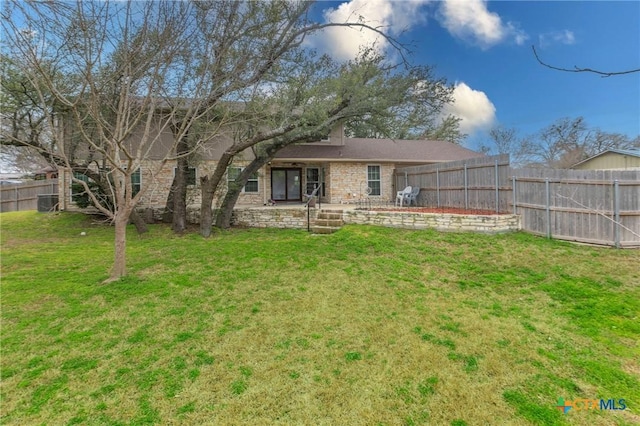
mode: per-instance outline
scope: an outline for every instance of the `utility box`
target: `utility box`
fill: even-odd
[[[58,210],[58,194],[39,194],[37,201],[37,212],[50,212]]]

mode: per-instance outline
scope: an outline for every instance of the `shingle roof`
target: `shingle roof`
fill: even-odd
[[[368,161],[416,163],[425,162],[442,162],[459,160],[484,156],[482,154],[449,142],[439,141],[414,140],[371,139],[361,138],[345,138],[345,145],[315,145],[307,144],[288,146],[277,153],[275,158],[279,160],[320,160],[343,161]]]

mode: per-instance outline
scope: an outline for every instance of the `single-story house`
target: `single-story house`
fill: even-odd
[[[482,154],[452,143],[442,141],[345,138],[343,126],[337,126],[325,140],[287,147],[280,151],[270,163],[266,165],[247,182],[238,201],[238,205],[263,205],[272,200],[278,203],[300,203],[321,183],[320,199],[324,203],[352,203],[367,197],[374,200],[393,201],[396,191],[393,175],[395,168],[460,160],[483,156]],[[148,182],[153,182],[153,187],[145,192],[140,207],[163,208],[175,173],[175,163],[166,165],[163,170],[152,178],[150,173],[156,160],[152,158],[142,163],[141,169],[132,176],[135,191]],[[200,207],[199,178],[205,174],[213,171],[221,154],[227,145],[223,142],[214,145],[199,159],[198,164],[188,169],[188,202],[191,207]],[[68,174],[60,173],[60,209],[73,208],[73,195]],[[227,179],[233,179],[253,157],[250,149],[240,155],[228,169]]]
[[[595,155],[572,166],[571,169],[588,170],[640,170],[640,149],[629,149],[625,150],[613,149],[609,149]]]

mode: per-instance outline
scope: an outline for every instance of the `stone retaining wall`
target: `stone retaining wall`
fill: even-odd
[[[412,229],[435,229],[441,231],[468,232],[494,233],[516,231],[521,229],[520,216],[511,214],[497,215],[470,215],[438,213],[384,212],[353,210],[343,212],[343,221],[348,224],[365,224]]]
[[[307,229],[307,212],[306,208],[275,208],[271,209],[265,208],[239,208],[234,210],[232,217],[231,224],[235,226],[239,226],[265,228],[282,228]],[[318,209],[309,209],[309,216],[312,224],[316,217]]]
[[[435,229],[441,231],[495,233],[516,231],[521,229],[520,219],[518,215],[505,214],[501,215],[468,215],[441,213],[414,213],[407,211],[387,211],[383,212],[360,210],[345,210],[341,216],[345,224],[360,224],[413,229]],[[234,209],[231,224],[235,226],[266,228],[280,228],[307,229],[307,209],[302,207],[290,208],[241,207]],[[199,210],[191,209],[187,212],[189,223],[199,223]],[[312,226],[320,209],[311,208],[309,212],[310,220]],[[154,215],[156,220],[161,219],[160,210],[156,210]],[[144,217],[147,218],[151,212],[147,211]]]

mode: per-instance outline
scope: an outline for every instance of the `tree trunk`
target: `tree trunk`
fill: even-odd
[[[188,144],[185,137],[182,140],[178,142],[176,150],[179,155],[184,155],[178,158],[174,182],[175,182],[175,186],[173,194],[173,209],[172,228],[174,232],[181,233],[185,231],[187,223],[186,194],[187,190],[186,185],[186,178],[189,162],[186,154],[188,151]]]
[[[134,210],[133,210],[130,215],[130,220],[135,226],[138,233],[138,234],[142,234],[148,232],[147,224],[146,223],[140,215]]]
[[[224,198],[218,215],[216,219],[216,226],[227,230],[230,226],[233,210],[241,193],[242,189],[247,182],[250,176],[260,169],[265,164],[270,161],[272,156],[268,155],[256,157],[247,167],[245,167],[235,182],[229,185],[229,188]]]
[[[200,229],[200,234],[207,239],[211,234],[213,223],[213,215],[212,204],[215,193],[233,156],[231,153],[223,153],[219,161],[213,174],[205,176],[201,179],[201,190]]]
[[[231,220],[234,207],[239,197],[242,190],[242,186],[235,184],[237,185],[230,185],[228,190],[220,207],[220,210],[216,218],[216,227],[226,229],[230,227]]]
[[[124,211],[117,211],[114,218],[115,226],[114,262],[110,277],[103,283],[109,283],[117,280],[126,275],[126,229],[129,219],[129,215]]]
[[[200,234],[207,239],[211,234],[211,230],[213,223],[213,216],[212,203],[216,188],[213,183],[213,180],[209,178],[209,174],[201,178],[201,190],[202,192],[201,197],[200,220]]]
[[[169,192],[167,196],[167,200],[165,206],[162,216],[162,223],[172,223],[173,219],[174,199],[174,195],[176,188],[176,176],[174,176]]]

